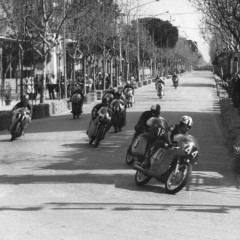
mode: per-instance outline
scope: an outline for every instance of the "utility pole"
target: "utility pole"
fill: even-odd
[[[66,31],[65,26],[65,22],[64,20],[63,27],[63,67],[64,83],[64,95],[66,100],[67,96],[67,81],[66,66],[66,53],[65,38]],[[65,18],[65,0],[63,0],[63,15]]]

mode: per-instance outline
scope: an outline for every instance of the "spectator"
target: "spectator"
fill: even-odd
[[[49,95],[50,99],[55,99],[54,90],[54,89],[56,85],[56,79],[54,74],[50,77],[48,85]]]

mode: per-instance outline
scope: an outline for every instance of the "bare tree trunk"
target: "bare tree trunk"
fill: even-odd
[[[43,79],[41,93],[40,99],[40,103],[45,103],[46,101],[46,70],[47,56],[44,57],[43,66]]]

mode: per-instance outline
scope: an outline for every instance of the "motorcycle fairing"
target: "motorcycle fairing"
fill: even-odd
[[[164,148],[159,148],[150,159],[151,163],[151,166],[149,170],[149,175],[150,175],[157,178],[158,177],[168,170],[169,166],[172,162],[177,155],[178,157],[178,150],[171,150],[173,149],[168,150]]]
[[[143,135],[144,134],[140,134],[134,139],[131,150],[132,155],[139,156],[144,156],[146,154],[147,146],[148,143],[146,139]]]
[[[192,136],[193,135],[185,134],[179,134],[174,136],[174,141],[178,143],[179,148],[177,149],[170,149],[168,150],[163,148],[159,148],[150,159],[151,163],[151,166],[149,170],[149,175],[156,177],[156,178],[160,176],[168,170],[169,166],[173,161],[176,157],[184,157],[188,159],[192,159],[197,160],[198,156],[199,146],[197,139]]]

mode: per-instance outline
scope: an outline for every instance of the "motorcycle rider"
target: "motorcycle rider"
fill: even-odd
[[[145,155],[145,160],[142,164],[142,168],[146,168],[149,166],[150,158],[153,155],[150,155],[150,151],[152,148],[152,144],[156,142],[157,139],[159,139],[159,143],[161,147],[166,147],[171,144],[169,133],[168,135],[169,127],[166,121],[163,117],[160,116],[160,106],[159,104],[155,104],[151,106],[151,110],[149,111],[144,112],[140,118],[138,123],[135,128],[136,132],[135,133],[134,138],[130,147],[131,147],[134,141],[134,140],[137,136],[138,135],[142,133],[142,137],[147,141],[147,149],[148,149]],[[140,164],[137,161],[136,164]]]
[[[76,85],[76,88],[73,92],[70,97],[72,108],[73,110],[73,104],[74,104],[72,100],[72,98],[75,94],[77,94],[75,95],[80,94],[81,98],[80,103],[80,114],[84,111],[82,111],[84,99],[84,95],[80,86],[78,85]],[[73,112],[72,110],[71,113]]]
[[[178,82],[178,75],[175,71],[172,76],[173,86],[174,84],[175,81]]]
[[[147,131],[149,128],[150,127],[146,124],[148,119],[150,119],[152,117],[160,117],[160,112],[161,108],[159,104],[155,104],[151,106],[150,110],[143,112],[140,117],[135,127],[135,133],[133,139],[133,141],[136,137],[137,136],[145,131]]]
[[[143,161],[142,167],[145,169],[149,169],[151,165],[151,161],[150,160],[152,156],[157,150],[159,147],[160,146],[164,147],[168,149],[172,147],[174,144],[174,136],[178,134],[188,134],[188,130],[192,128],[193,122],[192,118],[189,116],[185,115],[181,117],[179,124],[178,124],[171,126],[167,132],[168,136],[167,135],[166,139],[162,138],[156,138],[156,139],[151,146],[151,147],[144,162]]]
[[[109,105],[110,103],[115,97],[116,91],[117,93],[117,88],[115,87],[110,86],[103,95],[102,100],[107,97],[109,102]],[[112,96],[112,97],[109,96],[113,95]]]
[[[28,121],[24,127],[22,135],[23,134],[24,136],[24,131],[26,128],[28,124],[29,123],[31,122],[32,108],[32,107],[29,103],[29,97],[28,95],[24,95],[21,97],[21,101],[16,104],[11,111],[12,118],[12,122],[9,128],[8,129],[10,132],[12,128],[13,127],[17,120],[15,116],[15,114],[16,110],[17,110],[24,107],[25,109],[26,107],[29,111],[29,117]]]
[[[92,117],[90,121],[88,130],[87,131],[87,135],[88,133],[88,132],[92,124],[94,124],[94,127],[96,127],[96,121],[95,121],[98,115],[98,111],[103,107],[108,107],[108,112],[110,116],[112,116],[112,112],[110,108],[109,107],[109,99],[110,98],[107,97],[103,98],[101,103],[96,104],[93,108],[91,112],[91,115]],[[110,124],[110,126],[109,129],[111,126]]]
[[[123,89],[123,93],[126,91],[124,90],[131,88],[133,92],[134,95],[134,88],[130,82],[131,81],[127,81],[127,83],[124,87]]]
[[[126,110],[127,106],[125,98],[123,94],[119,91],[118,90],[115,94],[115,96],[113,100],[112,100],[110,104],[110,108],[113,109],[113,108],[117,103],[117,106],[120,102],[120,108],[122,113],[123,119],[123,126],[126,126]],[[121,128],[118,129],[121,131]]]
[[[190,130],[192,128],[193,122],[192,118],[190,116],[186,115],[185,115],[181,117],[179,124],[174,125],[170,127],[170,138],[172,142],[174,137],[177,134],[188,134],[188,130]]]
[[[129,80],[128,82],[127,80],[127,84],[124,86],[123,91],[123,95],[124,93],[125,97],[128,91],[132,91],[132,103],[136,102],[135,101],[134,98],[134,88]]]
[[[159,94],[161,90],[163,95],[164,86],[165,88],[165,83],[162,78],[159,78],[156,83],[156,88]]]
[[[116,91],[114,98],[115,99],[121,100],[121,104],[126,108],[127,107],[126,102],[125,96],[118,90],[119,91]]]

